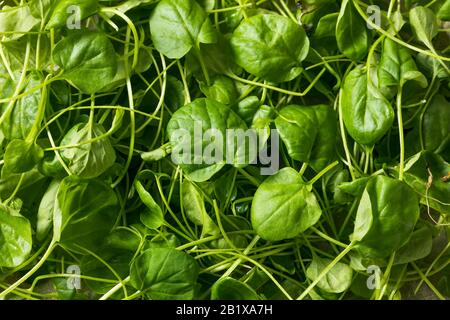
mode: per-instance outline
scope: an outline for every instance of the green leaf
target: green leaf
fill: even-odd
[[[35,90],[30,94],[23,97],[16,101],[11,111],[6,116],[4,122],[1,123],[1,130],[8,139],[26,139],[30,133],[36,121],[39,110],[39,105],[42,98],[42,90]],[[43,78],[41,74],[37,72],[31,72],[26,79],[26,83],[22,92],[26,92],[34,89],[42,85]],[[8,97],[12,95],[12,91],[8,88],[5,87],[3,95],[7,94]],[[11,81],[5,83],[5,86],[12,85],[16,86]],[[3,112],[6,112],[5,108],[9,104],[3,104],[2,106]],[[6,93],[10,90],[10,94]]]
[[[232,278],[227,277],[217,281],[211,288],[211,299],[214,300],[260,300],[260,299],[256,292],[252,288],[246,284]]]
[[[226,139],[227,135],[227,129],[242,130],[242,132],[247,129],[245,122],[241,119],[228,107],[218,102],[208,99],[196,99],[195,101],[181,108],[174,113],[167,126],[167,130],[170,141],[172,145],[172,161],[180,165],[193,181],[198,182],[202,182],[207,180],[224,167],[227,153],[229,152],[231,163],[235,166],[242,166],[249,162],[246,161],[248,149],[238,143],[236,144],[230,139]],[[205,134],[208,130],[211,135],[210,139],[205,139]]]
[[[234,32],[231,41],[232,47],[237,64],[250,73],[265,80],[273,82],[283,82],[292,80],[299,76],[303,69],[301,63],[306,57],[309,51],[309,41],[304,30],[300,26],[293,22],[289,18],[271,14],[265,14],[251,17],[243,21]]]
[[[336,38],[339,50],[346,56],[357,62],[365,57],[369,49],[370,37],[369,30],[365,21],[358,13],[352,1],[347,0],[343,0],[337,21],[336,28]]]
[[[56,28],[66,26],[71,19],[75,22],[81,21],[90,16],[96,14],[99,8],[98,0],[58,0],[54,6],[48,22],[46,26],[46,29]]]
[[[351,268],[348,265],[341,262],[338,262],[318,283],[317,286],[321,289],[327,292],[334,293],[340,293],[346,291],[350,286],[352,282],[353,272]],[[331,259],[321,258],[317,256],[314,256],[312,262],[308,267],[306,271],[306,276],[313,282],[321,273],[332,261]]]
[[[252,202],[251,215],[252,226],[260,237],[266,240],[275,241],[293,238],[306,230],[318,221],[322,212],[315,196],[310,190],[307,184],[303,182],[301,177],[293,168],[284,168],[274,175],[269,177],[260,185],[255,194]]]
[[[422,225],[414,231],[411,236],[410,240],[402,247],[398,250],[395,256],[394,264],[404,264],[408,263],[425,258],[431,253],[433,239],[432,235],[432,231],[428,225]]]
[[[2,171],[14,173],[22,173],[30,170],[44,157],[44,153],[42,149],[37,145],[33,142],[21,140],[12,140],[7,146],[5,151],[4,158],[4,165]]]
[[[53,219],[54,215],[60,214],[57,199],[57,195],[59,188],[60,184],[60,180],[53,180],[48,187],[40,202],[37,217],[37,224],[36,237],[38,241],[43,241],[46,237],[51,229],[53,223]]]
[[[216,32],[203,8],[194,0],[190,1],[180,0],[161,0],[158,4],[150,17],[150,29],[153,42],[157,50],[166,56],[171,59],[179,59],[185,56],[193,47],[198,48],[200,43],[215,43],[217,40]]]
[[[354,232],[351,236],[351,241],[358,241],[355,250],[363,256],[368,257],[381,258],[385,258],[405,244],[410,238],[419,217],[419,204],[418,199],[414,191],[406,184],[398,180],[383,176],[376,176],[369,180],[362,197],[358,208],[355,223],[355,228]]]
[[[383,50],[378,68],[378,80],[380,89],[386,98],[391,99],[395,96],[399,88],[403,87],[406,82],[410,80],[415,80],[424,88],[428,86],[428,81],[422,73],[418,71],[417,67],[409,52],[405,47],[401,46],[394,41],[386,37],[383,44]]]
[[[75,251],[85,253],[80,247],[94,251],[98,250],[114,226],[120,211],[119,203],[115,192],[111,187],[103,182],[96,180],[84,180],[71,175],[62,180],[57,194],[58,208],[55,212],[53,219],[54,225],[54,239]]]
[[[62,158],[66,163],[71,173],[83,178],[94,178],[100,176],[114,164],[116,159],[116,155],[108,136],[105,136],[105,131],[101,125],[89,122],[87,123],[80,123],[71,128],[64,137],[61,142],[61,147],[65,147],[60,153]]]
[[[335,38],[336,38],[336,27],[339,14],[337,13],[332,13],[324,16],[320,19],[315,30],[313,35],[314,39]]]
[[[448,0],[446,0],[444,4],[442,5],[437,14],[437,17],[442,20],[449,21],[450,21],[450,1]]]
[[[27,219],[11,209],[3,206],[0,207],[0,267],[13,268],[18,266],[24,262],[31,252],[32,246],[32,232],[30,223]]]
[[[84,256],[81,260],[80,267],[82,271],[83,275],[96,278],[107,279],[113,281],[117,281],[117,274],[121,279],[125,279],[129,275],[130,269],[130,263],[134,256],[134,251],[122,250],[112,247],[103,247],[99,254],[101,261],[96,257],[89,255]],[[98,294],[105,294],[115,286],[115,284],[110,282],[101,282],[94,280],[87,280],[86,282],[89,288]],[[120,295],[122,292],[118,291]]]
[[[416,6],[409,11],[409,19],[411,27],[418,40],[425,44],[429,49],[433,48],[432,39],[438,34],[439,26],[435,13],[431,9],[424,7],[420,6]]]
[[[337,129],[336,124],[337,122],[335,113],[332,108],[326,105],[306,106],[291,105],[283,108],[275,120],[276,127],[280,134],[280,136],[287,148],[289,154],[292,159],[304,162],[310,164],[315,171],[320,171],[336,158],[335,152]]]
[[[367,76],[365,68],[360,66],[351,71],[347,76],[343,84],[342,101],[343,118],[345,126],[352,138],[360,144],[371,146],[384,136],[391,127],[394,120],[394,113],[389,102],[375,86]]]
[[[220,230],[208,214],[205,207],[204,200],[202,194],[198,191],[194,185],[187,180],[184,180],[182,186],[182,191],[183,205],[185,212],[186,216],[196,225],[202,227],[202,235],[216,235],[220,234]]]
[[[231,79],[224,76],[215,76],[212,80],[212,84],[208,85],[202,82],[200,84],[200,89],[205,95],[208,98],[224,104],[229,105],[233,104],[238,98],[238,93],[236,87],[234,83]]]
[[[435,58],[423,53],[419,53],[416,57],[416,60],[419,66],[424,72],[427,76],[432,77],[436,77],[440,79],[444,79],[448,77],[450,75],[449,74],[440,62],[440,61]],[[444,61],[445,65],[447,65],[447,67],[450,67],[450,63],[448,61]]]
[[[148,210],[141,212],[140,217],[141,222],[147,227],[151,229],[157,229],[164,224],[164,215],[159,205],[155,201],[152,196],[144,187],[140,180],[145,178],[149,172],[142,171],[139,175],[135,181],[135,187],[138,194],[142,202],[144,203]]]
[[[253,118],[261,105],[260,100],[257,96],[249,96],[242,100],[237,103],[237,109],[236,111],[239,116],[245,121],[247,125],[251,125],[253,120]]]
[[[152,299],[157,300],[186,300],[194,298],[194,290],[200,268],[194,258],[182,252],[168,248],[153,248],[145,251],[135,259],[131,266],[130,283],[134,288],[143,292]]]
[[[450,104],[443,95],[438,94],[433,97],[423,116],[422,131],[425,149],[430,151],[434,151],[437,153],[442,153],[449,157],[450,153],[449,149],[450,147]]]
[[[31,31],[34,27],[38,25],[39,20],[32,16],[30,10],[29,6],[24,5],[22,6],[12,7],[6,6],[2,6],[2,10],[0,13],[0,33],[6,33],[6,38],[12,40],[17,39],[24,36],[27,32]]]
[[[450,172],[450,164],[437,154],[427,151],[419,153],[420,156],[416,162],[407,170],[405,170],[405,182],[419,194],[420,198],[420,202],[425,205],[430,207],[443,214],[450,214],[450,183],[443,181],[443,178],[447,176]],[[428,185],[431,177],[432,183]],[[432,178],[430,175],[431,172]]]
[[[100,91],[112,82],[117,70],[117,60],[115,51],[113,45],[106,35],[99,32],[91,31],[85,31],[81,32],[77,32],[65,38],[57,43],[53,51],[53,60],[63,71],[62,77],[83,92],[88,94],[92,94]]]

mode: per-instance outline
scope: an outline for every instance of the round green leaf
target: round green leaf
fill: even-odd
[[[152,248],[143,252],[140,256],[136,258],[131,267],[130,280],[131,285],[136,289],[142,291],[152,299],[159,300],[186,300],[194,298],[194,290],[199,271],[199,267],[195,259],[185,253],[169,248]]]
[[[117,68],[117,60],[115,51],[111,42],[105,34],[99,32],[89,31],[77,32],[69,36],[58,42],[53,51],[53,60],[63,71],[62,77],[67,80],[76,87],[85,93],[92,94],[100,91],[112,82],[116,74]]]
[[[187,1],[185,0],[161,0],[154,10],[150,18],[150,29],[153,42],[157,50],[169,58],[174,59],[179,59],[183,57],[190,51],[192,47],[198,47],[200,43],[215,43],[217,40],[217,34],[203,8],[194,0]]]
[[[388,257],[392,252],[397,250],[405,244],[409,239],[418,220],[420,211],[418,198],[413,190],[407,185],[401,181],[384,176],[376,176],[369,180],[364,192],[358,208],[355,223],[355,228],[354,232],[351,236],[351,241],[359,241],[355,247],[359,254],[367,257],[382,258]]]
[[[24,217],[8,208],[0,207],[0,267],[14,268],[24,262],[30,253],[32,248],[32,232],[30,222]]]
[[[300,175],[293,168],[284,168],[274,175],[266,179],[257,190],[253,199],[251,211],[251,219],[253,227],[259,236],[266,240],[276,241],[293,238],[315,224],[319,219],[322,212],[315,196],[308,187],[302,180]]]
[[[279,16],[274,14],[264,14],[251,17],[243,21],[234,32],[231,41],[233,51],[238,65],[242,67],[248,72],[265,80],[273,82],[282,82],[289,81],[297,77],[302,71],[301,63],[306,57],[309,51],[309,41],[303,28],[286,17]]]

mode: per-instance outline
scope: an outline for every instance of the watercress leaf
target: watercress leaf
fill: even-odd
[[[446,0],[440,8],[437,14],[437,17],[442,20],[449,21],[450,21],[450,1]]]
[[[0,210],[0,267],[13,268],[18,266],[26,260],[30,253],[32,248],[32,234],[31,225],[28,219],[11,209],[1,205]]]
[[[31,14],[34,18],[44,20],[46,21],[49,13],[51,13],[52,5],[54,4],[53,0],[30,0],[28,4],[30,11]]]
[[[34,92],[19,99],[14,105],[10,112],[6,114],[5,120],[1,125],[1,129],[7,139],[26,139],[30,133],[36,121],[42,96],[42,90],[35,90]],[[43,80],[42,75],[37,72],[31,72],[27,77],[23,91],[26,92],[40,86]],[[3,112],[7,112],[6,108],[8,104],[3,104],[2,106]],[[7,93],[9,90],[7,87],[6,89]],[[12,82],[8,83],[12,85]]]
[[[348,265],[341,262],[339,262],[318,282],[317,286],[321,289],[327,292],[334,293],[339,293],[343,292],[349,288],[352,282],[353,271]],[[332,261],[332,260],[325,258],[321,258],[317,256],[314,256],[312,262],[308,267],[306,271],[306,276],[313,282],[321,273]]]
[[[120,227],[113,230],[108,236],[105,242],[105,247],[108,247],[123,250],[127,250],[132,252],[136,252],[139,247],[141,239],[140,239],[139,235],[134,232],[131,228]]]
[[[205,10],[209,11],[210,10],[214,9],[215,4],[215,0],[200,0],[199,2]]]
[[[423,116],[422,130],[424,145],[426,150],[434,151],[437,153],[443,153],[450,156],[449,147],[450,149],[450,102],[442,95],[438,94],[433,97]]]
[[[334,38],[336,39],[336,27],[339,14],[340,13],[332,13],[324,16],[320,19],[314,32],[313,38],[315,39]]]
[[[141,222],[147,227],[151,229],[157,229],[164,224],[164,215],[160,206],[156,202],[152,196],[150,192],[147,191],[141,181],[142,180],[148,177],[149,173],[150,175],[153,173],[146,171],[142,171],[138,176],[135,181],[135,187],[138,194],[141,200],[147,208],[147,210],[141,212],[140,217]]]
[[[440,79],[444,79],[449,76],[449,74],[440,62],[435,58],[430,56],[423,53],[419,53],[418,55],[417,53],[416,59],[418,66],[422,69],[426,76],[431,77],[436,77]],[[449,67],[450,67],[450,63],[449,62],[445,62],[445,64]]]
[[[252,226],[260,237],[266,240],[275,241],[293,238],[315,224],[319,219],[322,212],[315,196],[304,182],[299,174],[293,168],[284,168],[274,175],[269,177],[260,185],[255,194],[252,202],[251,215]]]
[[[408,80],[416,80],[424,89],[428,84],[427,80],[424,75],[420,72],[418,70],[415,63],[407,49],[399,45],[394,41],[386,37],[383,44],[383,50],[378,69],[378,78],[380,90],[384,94],[386,98],[391,99],[394,97],[397,92],[399,87],[401,88]]]
[[[375,86],[370,79],[367,79],[366,70],[362,67],[357,67],[348,74],[344,81],[342,95],[342,102],[343,118],[345,126],[352,138],[359,143],[365,145],[374,145],[391,127],[394,120],[394,113],[389,102]]]
[[[251,287],[246,284],[242,282],[229,277],[227,277],[217,281],[211,288],[211,299],[214,300],[260,300],[258,295]]]
[[[71,34],[57,43],[53,51],[53,60],[63,71],[62,77],[83,92],[88,94],[92,94],[100,91],[114,80],[117,69],[117,60],[115,51],[111,42],[105,34],[94,31],[82,31]]]
[[[362,177],[350,182],[344,182],[339,185],[338,188],[344,192],[349,194],[355,197],[360,197],[363,193],[368,181],[370,180],[370,177]]]
[[[396,10],[392,15],[391,20],[390,18],[391,25],[395,33],[399,33],[405,24],[406,23],[401,12],[401,10]]]
[[[19,191],[17,195],[21,195],[22,191],[26,193],[31,191],[35,194],[34,190],[39,190],[39,185],[46,179],[35,167],[33,169],[24,173],[18,174],[14,174],[10,172],[2,171],[0,182],[0,199],[6,199],[11,196],[14,192]],[[19,190],[16,190],[18,184],[20,180],[20,186]]]
[[[419,204],[418,199],[414,191],[406,184],[400,181],[384,176],[376,176],[369,180],[362,197],[358,208],[355,223],[355,228],[354,232],[351,236],[351,241],[358,241],[354,249],[363,256],[378,258],[385,258],[405,244],[410,238],[419,217]]]
[[[209,44],[200,43],[200,54],[204,64],[211,75],[220,75],[239,69],[231,58],[232,54],[231,46],[229,40],[223,34],[218,34],[217,42]],[[199,59],[199,53],[191,50],[186,57],[186,63],[189,73],[193,73],[197,80],[205,81],[205,77]]]
[[[58,0],[54,6],[48,22],[45,29],[48,29],[62,27],[68,24],[72,20],[80,21],[85,19],[94,14],[98,11],[99,7],[98,0]]]
[[[85,276],[112,280],[117,281],[117,277],[124,279],[128,276],[130,268],[130,263],[131,262],[135,253],[127,250],[119,250],[115,248],[107,247],[102,247],[101,253],[99,253],[100,261],[99,258],[91,255],[86,255],[81,259],[80,268]],[[116,284],[109,282],[101,282],[93,280],[87,280],[86,283],[91,290],[98,294],[104,294],[113,288]],[[122,292],[118,292],[118,298],[121,297]],[[115,299],[116,295],[113,296]]]
[[[89,123],[80,123],[71,128],[63,138],[61,142],[61,147],[65,147],[60,153],[62,158],[66,163],[72,174],[85,178],[94,178],[100,176],[114,164],[116,159],[116,155],[108,136],[105,136],[105,131],[101,125],[96,123]]]
[[[365,21],[358,13],[352,1],[347,0],[343,0],[337,21],[336,28],[336,38],[339,50],[346,56],[354,61],[358,61],[365,57],[369,49],[370,35]]]
[[[217,101],[226,105],[230,105],[234,103],[238,98],[238,93],[236,87],[234,83],[230,78],[224,76],[215,76],[212,80],[210,85],[200,81],[200,89],[204,94],[208,98]]]
[[[241,144],[234,144],[234,139],[227,139],[227,129],[233,129],[233,131],[240,129],[243,131],[247,129],[245,122],[241,119],[228,107],[216,101],[209,99],[196,99],[195,101],[181,108],[174,113],[167,126],[167,130],[170,141],[172,145],[172,161],[180,166],[191,179],[196,182],[202,182],[207,180],[225,166],[225,158],[231,162],[235,166],[240,166],[245,165],[246,151]],[[209,140],[207,136],[208,129],[210,134]]]
[[[174,59],[179,59],[185,56],[194,46],[197,51],[200,43],[213,43],[217,41],[217,37],[216,32],[203,8],[194,0],[190,1],[178,0],[161,0],[158,4],[150,17],[150,29],[153,42],[157,50],[169,58]]]
[[[431,9],[424,7],[420,6],[416,6],[409,11],[409,19],[411,27],[417,38],[420,41],[424,44],[429,48],[433,48],[432,40],[438,33],[439,25],[435,13]]]
[[[5,34],[6,38],[10,40],[14,40],[24,36],[36,26],[39,24],[39,20],[32,16],[30,12],[30,7],[26,5],[11,7],[6,5],[2,7],[0,14],[0,33]]]
[[[220,230],[208,214],[205,207],[204,200],[202,194],[198,191],[194,185],[187,180],[184,180],[182,186],[182,191],[183,205],[185,212],[186,216],[196,225],[202,227],[202,235],[216,235],[220,234]]]
[[[234,32],[231,41],[232,47],[237,64],[250,73],[265,80],[273,82],[282,82],[289,81],[299,76],[303,69],[301,63],[306,57],[309,51],[309,41],[303,28],[286,17],[279,16],[274,14],[264,14],[251,17],[243,21]]]
[[[275,120],[275,124],[281,138],[285,144],[291,158],[300,161],[308,163],[312,166],[314,170],[319,171],[335,159],[335,139],[337,130],[336,125],[336,116],[333,110],[327,105],[305,106],[292,105],[283,108]]]
[[[152,299],[157,300],[185,300],[194,298],[194,291],[199,271],[199,267],[194,258],[182,252],[169,248],[152,248],[145,251],[135,259],[131,266],[130,278],[131,277],[130,283],[134,288],[143,292]]]
[[[45,193],[40,202],[37,217],[37,222],[36,237],[38,241],[43,241],[46,237],[50,231],[53,224],[54,211],[59,210],[57,199],[57,195],[59,188],[60,184],[60,180],[53,180],[48,187]]]
[[[74,176],[69,176],[62,180],[57,194],[57,198],[59,210],[55,211],[53,219],[54,223],[54,238],[59,240],[66,247],[81,253],[85,253],[80,247],[93,251],[99,250],[102,244],[114,226],[120,211],[120,207],[116,194],[112,188],[104,182],[97,180],[84,180]]]
[[[21,173],[26,172],[30,170],[44,157],[44,153],[41,147],[31,141],[25,140],[17,140],[13,140],[7,145],[4,156],[4,165],[1,171],[7,171],[13,173]]]
[[[432,249],[432,231],[429,226],[423,224],[413,232],[409,241],[402,247],[397,251],[395,257],[394,264],[404,264],[412,262],[418,260],[422,259],[429,255]]]
[[[450,214],[450,184],[442,179],[450,173],[450,164],[447,162],[440,156],[434,153],[428,151],[420,152],[420,157],[409,169],[405,171],[405,182],[419,194],[421,203],[434,209],[444,214]],[[433,181],[429,184],[430,179]]]
[[[257,96],[249,96],[242,100],[237,103],[236,113],[246,122],[246,124],[250,126],[252,123],[253,118],[256,113],[261,105],[260,100]]]

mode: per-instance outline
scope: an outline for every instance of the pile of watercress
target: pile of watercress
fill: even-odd
[[[1,143],[0,212],[0,299],[450,299],[450,101],[449,72],[450,0],[365,1],[357,0],[8,0],[2,2],[0,14],[0,139]],[[242,145],[231,147],[231,161],[185,161],[183,137],[174,138],[178,129],[195,136],[197,123],[216,132],[253,129],[263,133],[257,147],[279,155],[280,169],[263,175],[264,163],[254,161]],[[187,146],[192,149],[212,143],[202,136]]]

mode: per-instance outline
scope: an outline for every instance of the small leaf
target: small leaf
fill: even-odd
[[[257,190],[253,199],[251,211],[251,216],[252,226],[260,237],[266,240],[275,241],[294,238],[315,224],[319,219],[322,212],[320,207],[314,194],[308,190],[308,186],[303,182],[300,175],[293,168],[284,168],[264,181]]]
[[[199,271],[199,267],[195,259],[183,252],[168,248],[153,248],[145,251],[135,259],[131,266],[130,281],[131,285],[136,289],[141,291],[154,300],[186,300],[194,298],[194,290]]]
[[[200,192],[196,189],[194,185],[187,180],[183,181],[182,190],[183,206],[186,214],[189,219],[196,225],[202,227],[202,235],[216,235],[220,234],[220,231],[214,222],[208,214],[205,207],[204,200]]]
[[[250,287],[246,284],[232,278],[229,277],[218,280],[212,287],[211,290],[211,299],[214,300],[260,300],[256,292]]]
[[[343,292],[349,288],[352,283],[353,271],[348,265],[341,262],[336,263],[328,273],[318,282],[317,286],[321,289],[327,292],[334,293],[339,293]],[[306,271],[306,276],[313,282],[321,273],[332,261],[332,260],[324,258],[319,258],[318,256],[314,256],[312,262],[308,267]]]
[[[392,125],[394,120],[394,113],[389,102],[367,76],[365,68],[357,67],[348,74],[343,84],[342,101],[343,118],[345,126],[349,133],[358,143],[369,146],[374,144],[385,135]]]
[[[243,21],[234,32],[231,41],[232,48],[238,65],[242,67],[248,72],[267,81],[276,82],[283,82],[292,80],[299,76],[302,71],[301,63],[306,57],[309,51],[309,41],[304,30],[300,26],[293,22],[288,18],[273,14],[265,14],[251,17]]]
[[[58,42],[53,51],[53,61],[63,69],[62,77],[67,80],[76,87],[85,93],[92,94],[100,91],[114,80],[117,69],[117,60],[114,48],[107,36],[99,32],[89,31],[77,32],[69,36]]]
[[[339,50],[345,55],[354,61],[358,61],[365,57],[369,48],[370,37],[366,22],[358,13],[352,1],[348,0],[343,0],[337,21],[336,28],[336,37]]]
[[[138,177],[135,182],[135,187],[138,194],[142,202],[144,203],[148,210],[142,212],[140,216],[141,222],[147,227],[151,229],[157,229],[164,224],[164,215],[159,205],[155,201],[150,193],[145,189],[140,180],[143,176],[144,170]]]
[[[438,22],[434,13],[431,9],[424,7],[420,6],[416,6],[409,11],[409,16],[411,27],[417,38],[419,40],[429,48],[433,48],[432,39],[438,34],[439,26]]]
[[[193,47],[198,48],[200,43],[215,43],[217,40],[216,32],[203,8],[194,0],[187,1],[183,0],[161,0],[158,4],[150,17],[150,29],[153,42],[157,50],[166,56],[171,59],[179,59],[185,56]]]
[[[11,209],[7,208],[2,205],[0,208],[0,267],[13,268],[18,266],[26,260],[30,253],[32,248],[32,235],[31,224],[27,219]]]

